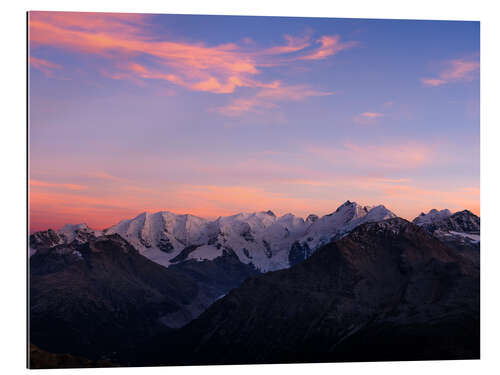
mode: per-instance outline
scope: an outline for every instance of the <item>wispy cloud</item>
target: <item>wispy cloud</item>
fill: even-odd
[[[358,144],[350,142],[345,142],[342,147],[329,147],[319,146],[307,147],[306,151],[315,156],[332,163],[344,162],[348,159],[351,166],[357,168],[377,168],[385,170],[404,170],[416,168],[424,166],[428,164],[432,161],[434,150],[430,145],[408,141],[404,141],[399,143],[380,145],[372,145]]]
[[[477,75],[476,74],[480,67],[479,61],[467,59],[458,59],[454,60],[451,60],[444,62],[444,68],[436,77],[422,78],[421,81],[424,86],[428,86],[435,87],[454,82],[467,81],[474,79]]]
[[[57,69],[62,69],[61,65],[53,63],[49,61],[39,58],[32,56],[30,56],[29,61],[31,66],[43,72],[46,76],[51,77],[54,75],[54,70]]]
[[[264,110],[277,107],[280,102],[301,101],[309,97],[320,96],[326,96],[334,94],[333,92],[327,92],[315,90],[305,85],[292,85],[290,86],[284,85],[278,82],[275,87],[269,87],[261,89],[254,95],[250,97],[240,98],[234,98],[229,104],[214,109],[216,111],[225,116],[235,117],[250,112],[254,112],[258,113]]]
[[[285,36],[285,44],[259,50],[252,44],[245,43],[241,45],[232,43],[210,46],[203,43],[166,40],[148,33],[151,16],[143,15],[91,13],[43,12],[30,12],[29,25],[29,37],[30,47],[49,46],[86,54],[93,54],[110,60],[112,64],[107,71],[103,68],[103,73],[109,77],[117,79],[148,79],[163,80],[196,91],[204,91],[221,94],[234,92],[237,87],[268,88],[274,86],[274,81],[266,82],[258,78],[262,68],[290,63],[299,60],[315,60],[322,59],[354,46],[353,42],[340,42],[340,36],[322,36],[317,44],[313,44],[309,35],[302,37]]]
[[[29,183],[31,188],[35,187],[56,188],[69,190],[74,191],[78,191],[83,190],[87,188],[87,186],[77,184],[59,183],[50,183],[45,181],[30,179]]]
[[[299,57],[299,59],[304,60],[319,60],[334,55],[343,50],[356,46],[358,42],[346,42],[344,43],[340,41],[340,35],[334,35],[332,36],[322,36],[318,41],[320,47],[306,55]]]
[[[385,116],[383,113],[377,112],[364,112],[362,113],[357,115],[353,117],[353,121],[356,123],[363,125],[370,125],[376,123],[378,119],[379,119]]]

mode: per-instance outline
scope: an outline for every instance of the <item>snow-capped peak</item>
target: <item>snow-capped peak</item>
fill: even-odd
[[[328,242],[332,239],[345,233],[366,222],[383,220],[389,218],[396,217],[396,215],[386,209],[383,205],[375,206],[361,206],[356,202],[352,202],[348,200],[340,206],[334,212],[314,221],[306,233],[304,243],[307,243],[310,248],[316,248]]]
[[[82,243],[87,241],[90,236],[95,236],[97,237],[102,235],[103,232],[90,229],[86,223],[82,223],[78,224],[67,224],[60,228],[56,233],[62,238],[62,242],[66,243],[70,243],[76,240],[77,242]]]
[[[436,209],[432,209],[426,214],[422,212],[418,217],[416,217],[412,222],[418,225],[431,224],[449,217],[453,214],[452,213],[449,209],[444,209],[439,211]]]
[[[291,213],[277,217],[271,210],[251,213],[240,213],[229,216],[222,216],[213,221],[187,214],[177,214],[167,211],[152,213],[144,212],[131,219],[121,221],[102,232],[92,230],[85,224],[73,225],[69,224],[60,229],[57,233],[67,244],[73,241],[84,242],[91,236],[118,234],[125,239],[143,255],[160,264],[167,266],[187,259],[206,260],[214,259],[228,252],[233,253],[244,263],[251,263],[262,271],[276,270],[289,267],[295,261],[310,255],[316,248],[329,241],[348,232],[364,222],[381,220],[396,216],[383,206],[361,206],[355,202],[347,201],[333,212],[320,218],[315,215],[309,215],[306,220]],[[301,254],[302,248],[308,250]]]

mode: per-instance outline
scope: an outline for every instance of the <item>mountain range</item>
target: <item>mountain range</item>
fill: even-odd
[[[441,242],[423,229],[403,219],[395,218],[361,225],[344,238],[325,245],[307,260],[291,268],[249,279],[223,299],[215,303],[197,319],[178,331],[156,338],[144,353],[146,363],[159,365],[172,364],[231,364],[360,361],[425,360],[477,358],[479,345],[479,269],[476,264]]]
[[[311,215],[305,219],[289,214],[278,217],[270,211],[232,215],[211,221],[191,215],[179,215],[168,212],[144,213],[100,231],[91,229],[85,224],[67,225],[56,231],[50,229],[30,234],[30,342],[38,349],[33,367],[44,367],[39,353],[51,353],[50,363],[56,358],[65,358],[65,366],[78,366],[83,361],[71,362],[67,358],[83,358],[93,363],[116,365],[253,363],[433,358],[432,349],[444,358],[477,356],[475,337],[478,322],[479,218],[470,212],[431,211],[420,215],[411,222],[399,218],[383,206],[363,206],[347,201],[330,214],[322,217]],[[398,351],[399,345],[425,339],[426,350]],[[378,350],[354,355],[364,343],[379,339],[383,337]],[[450,334],[458,344],[455,351],[437,335]],[[461,325],[472,337],[470,343],[454,331]],[[414,336],[417,327],[427,334],[425,338]],[[321,342],[330,346],[321,348]]]
[[[262,272],[270,271],[286,268],[305,259],[323,244],[343,235],[362,223],[377,221],[397,216],[382,206],[362,206],[354,202],[347,201],[332,213],[319,218],[315,215],[309,215],[305,220],[292,214],[288,214],[278,217],[271,211],[238,214],[219,218],[213,221],[190,215],[180,215],[169,212],[143,213],[130,220],[124,220],[102,231],[92,230],[86,224],[66,225],[57,231],[50,230],[34,233],[30,239],[30,255],[40,248],[75,242],[84,243],[90,236],[98,237],[103,235],[118,234],[127,241],[143,255],[153,261],[166,267],[188,259],[203,260],[212,260],[222,255],[224,251],[234,251],[242,263],[251,264]]]

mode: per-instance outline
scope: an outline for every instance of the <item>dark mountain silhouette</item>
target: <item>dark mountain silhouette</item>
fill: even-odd
[[[304,362],[464,359],[479,358],[479,266],[467,257],[446,245],[420,227],[400,218],[396,218],[374,223],[363,224],[345,237],[322,247],[307,260],[289,269],[269,273],[251,278],[206,310],[200,317],[181,329],[157,337],[141,348],[138,364],[155,365],[230,364]]]
[[[90,360],[109,360],[114,363],[127,363],[121,355],[133,353],[139,344],[153,335],[180,327],[196,317],[218,298],[240,284],[248,277],[257,273],[251,266],[241,263],[235,255],[229,252],[212,261],[189,261],[167,268],[153,262],[141,255],[127,242],[116,234],[107,236],[89,238],[88,242],[81,244],[77,242],[52,247],[40,246],[37,251],[30,259],[30,342],[44,351],[67,354],[84,357]]]

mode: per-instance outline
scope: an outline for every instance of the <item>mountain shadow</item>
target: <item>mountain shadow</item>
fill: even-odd
[[[479,266],[459,252],[443,243],[420,227],[400,218],[393,219],[361,225],[345,237],[322,247],[307,260],[289,269],[272,272],[248,279],[243,284],[215,303],[196,319],[181,329],[160,335],[142,347],[138,357],[138,365],[187,365],[365,361],[479,359]]]
[[[196,317],[218,298],[257,272],[252,266],[241,263],[235,255],[229,252],[212,261],[189,261],[167,268],[153,262],[141,255],[125,240],[116,234],[94,238],[83,244],[75,243],[40,249],[30,259],[30,288],[29,297],[30,341],[38,348],[37,352],[62,353],[95,361],[99,360],[117,364],[128,364],[132,361],[136,348],[152,336],[181,327]]]

